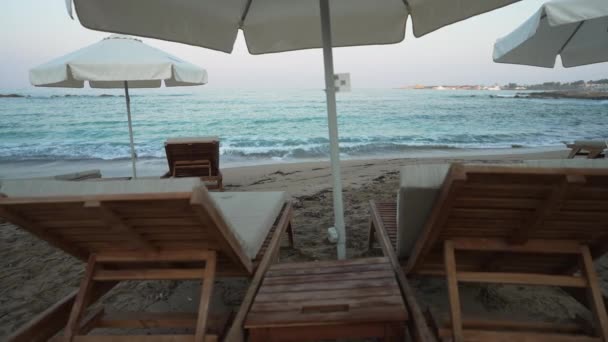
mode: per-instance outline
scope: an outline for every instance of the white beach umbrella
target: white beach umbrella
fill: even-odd
[[[398,43],[405,38],[405,27],[408,16],[412,15],[414,35],[421,36],[449,24],[519,1],[515,0],[183,0],[170,2],[165,0],[65,0],[71,16],[73,2],[81,24],[87,28],[109,32],[126,33],[194,45],[231,53],[239,29],[243,31],[248,49],[251,54],[260,54],[314,48],[323,48],[330,148],[333,183],[333,195],[335,227],[338,232],[338,258],[345,258],[345,236],[339,153],[332,47]]]
[[[129,88],[157,88],[161,86],[163,80],[166,87],[181,86],[191,86],[207,84],[207,72],[203,69],[141,42],[140,40],[125,36],[112,35],[99,42],[53,60],[30,70],[30,81],[34,86],[51,87],[83,88],[87,80],[91,88],[124,88],[127,108],[133,174],[136,178],[136,157],[133,136],[130,106]]]
[[[494,61],[501,63],[520,64],[550,68],[554,67],[557,55],[561,56],[561,60],[564,67],[571,67],[608,61],[608,0],[555,0],[546,3],[530,18],[510,34],[497,40],[494,47]]]

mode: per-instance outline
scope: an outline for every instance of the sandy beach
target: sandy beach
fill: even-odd
[[[82,263],[8,223],[0,223],[0,336],[6,336],[77,287],[83,271]],[[326,228],[332,225],[332,199],[329,162],[313,162],[234,167],[223,169],[226,191],[247,191],[284,190],[291,195],[295,211],[294,224],[296,243],[296,249],[282,249],[279,262],[323,260],[336,258],[335,246],[327,241]],[[396,199],[400,166],[412,163],[440,163],[453,161],[499,163],[511,163],[523,159],[564,158],[567,154],[567,150],[537,151],[523,151],[515,149],[499,153],[485,152],[444,155],[417,156],[413,158],[398,158],[367,160],[348,160],[343,162],[342,173],[347,231],[347,254],[351,258],[382,254],[379,249],[367,250],[368,204],[370,199],[391,200]],[[576,302],[558,291],[540,287],[531,288],[520,286],[463,286],[462,290],[464,312],[488,316],[519,315],[523,320],[526,316],[548,321],[564,321],[587,315],[586,311]],[[111,310],[167,310],[184,311],[193,310],[197,302],[198,287],[196,282],[148,281],[144,282],[126,282],[113,290],[103,299]],[[439,311],[447,306],[447,296],[441,279],[412,279],[421,307]],[[247,280],[222,280],[217,281],[214,309],[225,310],[234,309],[239,303],[247,285]],[[602,259],[597,267],[603,282],[608,278],[608,264]]]

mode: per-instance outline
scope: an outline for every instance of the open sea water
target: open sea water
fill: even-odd
[[[482,148],[563,146],[562,142],[582,139],[600,139],[608,137],[608,101],[514,98],[515,92],[503,91],[454,91],[381,89],[375,90],[356,89],[351,92],[338,94],[338,105],[341,152],[345,158],[361,158],[403,154],[414,149]],[[240,162],[260,163],[317,159],[328,157],[328,145],[325,95],[322,90],[236,90],[199,88],[194,91],[189,88],[180,89],[130,90],[134,133],[138,159],[165,158],[163,143],[167,138],[216,135],[221,138],[222,163]],[[124,98],[119,90],[67,89],[34,89],[18,90],[4,89],[0,93],[16,93],[28,96],[23,98],[0,98],[0,162],[32,160],[99,160],[126,159],[130,158],[127,118]]]

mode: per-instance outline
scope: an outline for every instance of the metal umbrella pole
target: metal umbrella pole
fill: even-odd
[[[132,124],[130,106],[130,98],[129,94],[128,81],[124,81],[124,86],[126,102],[128,118],[128,125],[129,129],[130,143],[132,163],[132,168],[133,178],[137,178],[136,169],[136,155],[135,151]]]
[[[345,230],[343,201],[339,149],[338,129],[336,103],[332,48],[330,17],[330,10],[328,0],[320,0],[320,10],[324,64],[328,123],[330,143],[330,155],[333,184],[334,226],[338,234],[337,253],[338,259],[346,259],[345,241],[346,237]]]

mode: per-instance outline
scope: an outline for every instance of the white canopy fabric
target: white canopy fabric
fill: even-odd
[[[83,88],[86,80],[92,88],[123,88],[126,80],[130,88],[156,88],[161,86],[163,81],[167,87],[180,86],[192,86],[206,84],[208,79],[206,70],[145,44],[140,40],[125,36],[112,35],[99,42],[53,60],[30,70],[30,81],[34,86],[55,87]]]
[[[249,51],[253,54],[260,54],[322,47],[319,0],[184,0],[168,2],[164,0],[65,0],[71,16],[73,2],[81,24],[90,29],[155,38],[208,48],[231,53],[239,29],[243,30]],[[520,0],[331,0],[330,5],[333,47],[397,43],[404,39],[407,16],[412,15],[415,36],[421,36],[447,25],[515,2]]]
[[[530,18],[510,34],[497,40],[494,47],[494,61],[500,63],[519,64],[551,68],[555,66],[556,57],[560,54],[563,67],[571,67],[608,61],[608,0],[556,0],[546,3]]]

